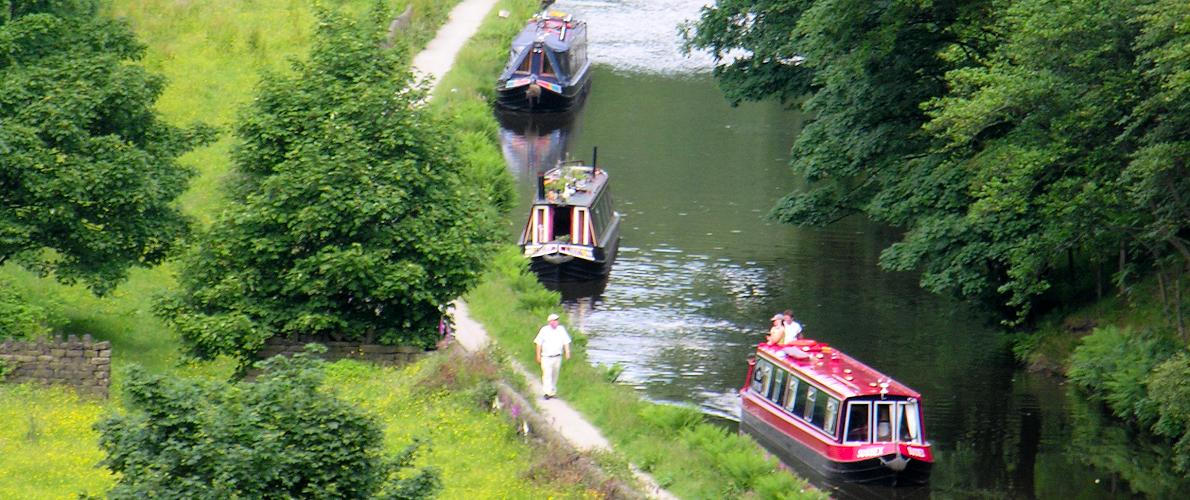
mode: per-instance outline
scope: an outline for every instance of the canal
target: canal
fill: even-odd
[[[554,6],[590,23],[590,54],[596,64],[591,92],[582,110],[566,116],[502,119],[502,145],[511,170],[518,176],[522,203],[509,220],[509,233],[520,231],[534,187],[534,173],[550,167],[565,155],[590,160],[597,146],[599,166],[608,170],[617,208],[624,215],[620,253],[608,281],[562,289],[572,324],[589,334],[588,354],[593,363],[623,366],[622,380],[652,400],[699,406],[707,414],[734,421],[738,414],[737,392],[745,376],[745,358],[762,338],[772,314],[790,308],[805,327],[805,335],[834,345],[923,393],[927,432],[938,458],[929,489],[914,496],[1016,498],[1129,498],[1133,493],[1124,478],[1141,473],[1101,468],[1114,460],[1094,457],[1102,435],[1116,432],[1057,380],[1017,369],[997,320],[966,304],[920,290],[916,274],[883,272],[876,264],[881,250],[897,238],[897,231],[854,217],[822,229],[798,228],[766,220],[765,216],[781,196],[800,187],[788,166],[791,145],[805,118],[773,102],[728,106],[709,74],[711,62],[705,55],[681,56],[676,24],[696,16],[705,0],[562,1]],[[859,492],[859,496],[891,497],[891,491]],[[1160,457],[1116,457],[1141,462]],[[1129,448],[1126,438],[1112,449]]]

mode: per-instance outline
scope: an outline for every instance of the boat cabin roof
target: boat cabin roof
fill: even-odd
[[[785,345],[761,343],[757,348],[760,356],[790,371],[802,374],[806,379],[815,381],[844,399],[860,396],[877,396],[883,395],[921,398],[919,393],[901,383],[827,344],[808,339],[804,339]]]
[[[607,185],[608,176],[606,171],[595,166],[572,164],[562,164],[543,173],[536,204],[568,205],[575,206],[590,206],[596,201],[596,197]]]
[[[580,39],[571,34],[586,29],[586,22],[573,20],[572,16],[557,12],[551,12],[538,14],[531,18],[526,26],[514,39],[511,45],[513,49],[518,52],[537,41],[542,41],[544,46],[555,52],[564,52],[568,51],[573,40]]]

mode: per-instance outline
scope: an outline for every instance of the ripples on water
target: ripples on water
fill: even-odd
[[[856,218],[813,230],[772,223],[762,219],[781,196],[799,187],[788,168],[789,150],[803,119],[771,102],[729,108],[707,73],[713,62],[706,54],[682,56],[676,26],[696,17],[707,0],[615,1],[559,1],[554,7],[590,22],[590,54],[596,65],[591,95],[578,115],[556,119],[537,115],[525,123],[503,122],[502,139],[511,170],[520,176],[523,207],[512,215],[510,234],[521,229],[534,188],[532,173],[551,166],[569,151],[588,159],[592,146],[599,146],[599,163],[609,171],[617,208],[624,215],[620,253],[608,281],[561,289],[571,322],[589,335],[588,354],[594,364],[623,364],[622,380],[653,400],[698,405],[707,413],[735,420],[738,414],[737,389],[744,383],[746,357],[767,330],[767,318],[780,309],[792,308],[806,327],[807,335],[834,345],[922,392],[927,431],[938,455],[931,490],[939,496],[1003,498],[1097,498],[1118,496],[1095,485],[1101,477],[1065,454],[1071,426],[1062,388],[1052,381],[1015,372],[1011,356],[996,328],[983,323],[964,305],[922,292],[914,275],[880,271],[875,261],[897,233]]]
[[[574,0],[557,2],[553,9],[573,14],[576,18],[588,21],[589,33],[589,54],[595,64],[613,67],[620,71],[665,74],[677,74],[707,72],[713,65],[713,58],[706,52],[694,52],[688,55],[682,53],[678,28],[683,23],[697,19],[700,9],[709,2],[705,0],[646,0],[592,1]]]

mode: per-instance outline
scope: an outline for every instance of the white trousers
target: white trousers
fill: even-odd
[[[554,356],[552,357],[542,356],[541,367],[542,365],[542,381],[543,391],[545,395],[554,396],[557,394],[557,382],[562,360],[562,356]]]

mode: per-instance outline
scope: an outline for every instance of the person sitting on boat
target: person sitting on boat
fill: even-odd
[[[793,318],[792,310],[786,309],[781,316],[784,333],[784,337],[782,343],[787,344],[792,344],[795,340],[799,340],[803,329],[802,325]]]
[[[783,317],[780,313],[771,318],[772,326],[766,340],[767,344],[779,344],[784,341],[785,333],[782,323]]]

